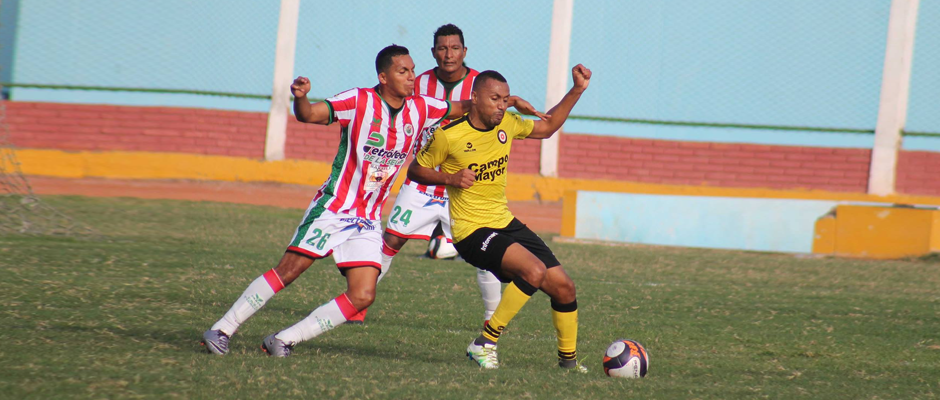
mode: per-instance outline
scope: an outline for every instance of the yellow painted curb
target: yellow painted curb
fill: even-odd
[[[175,153],[131,152],[70,152],[58,150],[20,149],[15,152],[24,174],[71,178],[93,177],[121,179],[184,179],[245,182],[272,182],[318,186],[329,176],[330,164],[325,162],[300,160],[266,161],[245,158]],[[561,201],[566,191],[578,190],[648,194],[702,196],[827,200],[862,202],[880,202],[906,204],[940,205],[940,197],[900,195],[876,196],[859,193],[845,193],[814,190],[784,190],[698,186],[661,185],[608,180],[595,180],[555,178],[524,174],[509,174],[506,197],[514,201]],[[404,180],[404,173],[398,176],[399,183]]]

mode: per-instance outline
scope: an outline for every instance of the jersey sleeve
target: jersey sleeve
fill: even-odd
[[[358,88],[354,88],[340,93],[328,99],[324,100],[330,108],[330,124],[334,122],[339,122],[342,127],[347,127],[355,117],[356,108],[359,92]]]
[[[428,168],[435,168],[443,163],[447,158],[449,154],[449,142],[445,134],[442,130],[436,130],[425,145],[417,154],[416,159],[419,165]]]
[[[420,96],[424,99],[426,107],[426,118],[425,125],[421,128],[426,129],[439,124],[446,118],[450,111],[450,102],[427,96]]]
[[[522,118],[520,115],[513,113],[507,113],[503,120],[509,119],[509,123],[507,127],[507,131],[511,132],[513,139],[523,139],[529,136],[532,132],[534,128],[534,120],[526,119]]]

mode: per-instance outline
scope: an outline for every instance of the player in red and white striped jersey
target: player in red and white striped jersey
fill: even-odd
[[[379,52],[375,62],[379,83],[375,88],[348,90],[322,102],[311,104],[306,96],[310,89],[308,78],[298,77],[291,86],[296,117],[303,122],[327,125],[337,121],[341,126],[341,139],[330,176],[315,195],[285,253],[277,266],[256,279],[235,302],[229,311],[204,334],[204,342],[212,353],[222,355],[228,352],[229,339],[243,323],[280,290],[293,281],[317,260],[331,254],[348,282],[347,291],[316,309],[304,320],[264,339],[262,346],[272,356],[289,356],[294,345],[345,323],[347,319],[370,306],[375,299],[375,288],[382,263],[381,211],[394,181],[421,132],[440,123],[445,118],[459,117],[469,109],[469,102],[451,102],[414,94],[414,63],[405,47],[391,45]]]
[[[422,184],[406,179],[397,197],[388,221],[383,238],[389,255],[383,258],[382,277],[388,272],[393,257],[409,239],[429,240],[439,224],[446,240],[439,245],[448,248],[455,257],[457,252],[452,243],[452,239],[448,197],[444,186]],[[479,72],[466,66],[464,59],[467,53],[462,30],[452,24],[445,24],[434,32],[434,45],[431,50],[437,66],[419,75],[415,81],[415,93],[452,101],[469,100],[474,80]],[[477,269],[477,279],[484,305],[484,324],[492,315],[501,299],[502,285],[498,278],[489,271]],[[414,153],[421,149],[436,129],[449,123],[449,119],[424,131]],[[365,311],[351,318],[351,322],[363,323]],[[438,254],[447,253],[440,248]]]

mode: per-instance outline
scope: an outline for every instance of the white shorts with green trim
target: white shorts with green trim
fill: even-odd
[[[314,208],[309,208],[306,213],[288,247],[288,251],[299,253],[315,259],[323,258],[332,254],[338,269],[365,266],[371,266],[381,269],[381,252],[383,242],[381,228],[381,221],[368,219],[344,214],[337,214],[330,211]]]

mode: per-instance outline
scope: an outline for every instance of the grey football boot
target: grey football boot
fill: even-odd
[[[210,353],[218,355],[226,355],[229,351],[229,343],[230,337],[220,330],[209,330],[204,333],[202,343]]]
[[[288,343],[276,338],[277,333],[268,336],[263,340],[261,348],[269,355],[276,357],[287,357],[291,355],[294,343]]]

